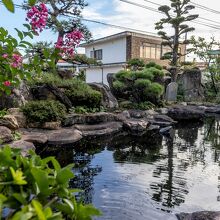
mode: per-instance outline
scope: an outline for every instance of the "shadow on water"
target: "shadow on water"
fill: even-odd
[[[190,212],[202,210],[220,210],[220,190],[220,170],[219,166],[220,144],[220,121],[213,118],[208,118],[204,123],[180,124],[176,125],[174,137],[169,139],[162,136],[158,133],[152,132],[140,137],[124,136],[123,135],[96,140],[90,140],[84,141],[71,148],[66,148],[61,151],[53,153],[63,166],[71,163],[75,163],[74,173],[77,175],[71,182],[71,187],[76,187],[85,190],[79,196],[86,203],[93,203],[103,211],[103,217],[100,219],[153,219],[176,219],[172,213],[181,212]],[[47,151],[43,153],[47,156]]]

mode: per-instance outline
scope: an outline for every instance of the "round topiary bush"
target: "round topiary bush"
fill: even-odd
[[[29,123],[33,123],[37,122],[41,124],[46,123],[44,122],[62,121],[64,118],[66,114],[66,108],[64,105],[57,101],[49,100],[43,100],[41,101],[31,101],[27,103],[23,108],[22,106],[22,110],[27,119],[27,120]]]

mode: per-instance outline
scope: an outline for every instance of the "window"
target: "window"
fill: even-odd
[[[140,48],[140,57],[143,58],[156,59],[160,59],[161,55],[161,45],[157,44],[144,43]]]
[[[90,52],[90,57],[98,60],[102,60],[102,49],[98,50],[94,50]]]

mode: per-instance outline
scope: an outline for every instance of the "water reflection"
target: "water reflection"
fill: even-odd
[[[181,124],[176,127],[173,139],[163,137],[158,133],[149,133],[142,137],[134,137],[120,136],[103,140],[92,140],[81,143],[70,152],[62,153],[65,160],[60,158],[59,160],[64,161],[70,157],[76,165],[74,172],[78,175],[75,179],[70,182],[72,186],[84,189],[84,193],[81,195],[86,203],[93,203],[103,211],[104,215],[101,219],[148,219],[152,220],[161,219],[175,219],[172,213],[179,212],[190,212],[202,210],[220,210],[220,175],[219,161],[220,151],[220,138],[219,134],[220,124],[219,120],[208,118],[204,125],[195,123],[188,125]]]

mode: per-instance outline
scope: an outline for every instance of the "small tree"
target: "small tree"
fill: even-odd
[[[155,29],[160,30],[162,30],[158,32],[158,34],[164,41],[162,42],[162,46],[167,46],[171,48],[171,52],[164,54],[163,60],[164,59],[168,59],[171,61],[172,71],[171,70],[172,81],[176,81],[178,72],[177,67],[181,56],[185,56],[187,54],[179,52],[179,49],[180,45],[186,45],[190,43],[191,42],[186,39],[182,42],[180,40],[183,35],[187,35],[188,32],[194,31],[194,27],[190,27],[185,23],[195,19],[198,18],[198,15],[189,15],[190,11],[196,7],[190,4],[190,0],[170,0],[172,6],[164,5],[158,8],[158,10],[164,13],[166,17],[167,18],[162,18],[160,21],[155,24],[156,25]],[[173,28],[174,32],[172,35],[167,34],[166,32],[162,31],[164,29],[164,25],[169,25]]]
[[[197,40],[194,36],[191,38],[191,42],[193,47],[192,51],[193,49],[194,54],[196,54],[200,60],[201,60],[206,64],[206,68],[205,70],[208,74],[208,75],[211,79],[212,87],[216,95],[218,92],[218,88],[216,84],[220,81],[220,58],[218,54],[215,55],[215,50],[220,48],[220,42],[215,40],[214,36],[213,38],[212,36],[209,41],[206,41],[206,39],[201,37],[198,37]]]

